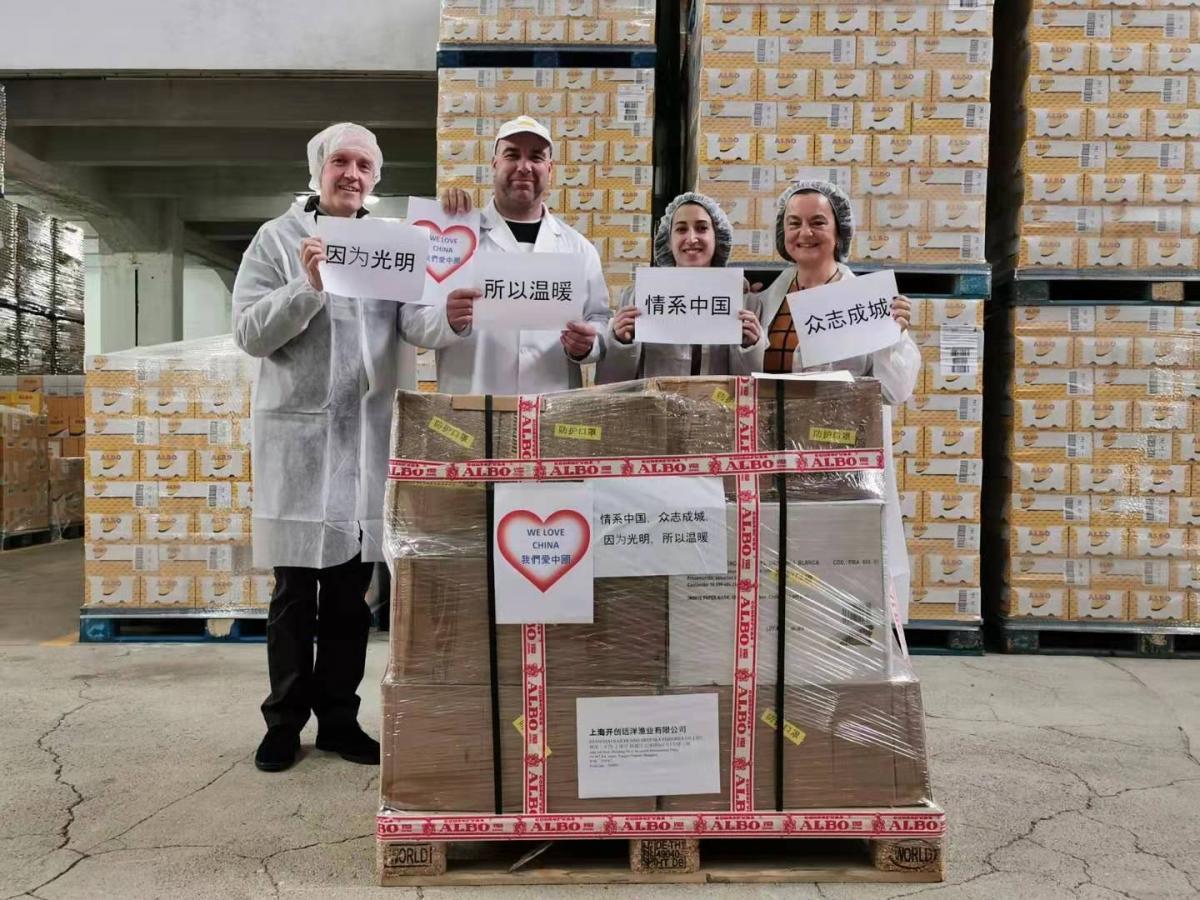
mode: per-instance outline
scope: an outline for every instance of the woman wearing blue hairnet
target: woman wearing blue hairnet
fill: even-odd
[[[736,345],[642,344],[636,340],[636,321],[640,313],[635,304],[631,287],[622,296],[619,310],[610,322],[604,357],[597,365],[596,382],[602,384],[655,376],[716,375],[747,375],[762,368],[766,339],[759,318],[760,304],[754,295],[749,295],[738,314],[742,327],[742,342]],[[702,194],[691,192],[676,197],[667,207],[654,235],[654,264],[663,267],[724,267],[729,258],[732,242],[732,230],[727,217],[714,200]]]
[[[760,296],[768,335],[763,371],[777,374],[823,370],[846,370],[857,377],[872,377],[879,381],[884,402],[884,436],[890,439],[890,408],[904,404],[913,393],[921,367],[921,352],[908,332],[911,312],[910,300],[900,295],[892,299],[891,314],[903,330],[899,339],[887,348],[821,366],[806,367],[799,349],[794,316],[803,321],[802,309],[794,309],[788,295],[855,277],[845,263],[854,229],[853,213],[849,199],[836,185],[823,181],[802,181],[791,186],[779,199],[776,226],[776,243],[779,254],[790,264]],[[909,570],[892,456],[886,455],[888,567],[902,611],[907,608]]]

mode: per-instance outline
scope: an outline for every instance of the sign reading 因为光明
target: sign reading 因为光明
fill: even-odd
[[[324,240],[326,260],[318,266],[325,291],[342,296],[412,302],[419,300],[424,291],[426,262],[429,250],[429,238],[426,231],[395,220],[366,218],[360,219],[320,216],[317,221],[317,234]]]

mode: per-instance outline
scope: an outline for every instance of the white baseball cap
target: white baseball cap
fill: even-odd
[[[516,134],[525,133],[533,134],[546,141],[550,148],[550,154],[553,158],[554,146],[550,132],[547,127],[530,116],[522,115],[503,123],[497,132],[494,144],[494,151],[500,140],[504,139]]]

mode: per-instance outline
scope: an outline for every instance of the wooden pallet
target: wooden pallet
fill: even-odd
[[[637,46],[610,44],[559,46],[528,44],[495,45],[441,44],[437,52],[437,68],[494,67],[571,68],[582,67],[621,68],[655,68],[658,50],[653,46]]]
[[[1051,305],[1193,303],[1200,301],[1200,281],[1195,280],[1196,273],[1192,272],[1183,277],[1147,272],[1118,272],[1102,273],[1092,272],[1047,273],[1045,277],[1025,272],[1019,273],[1013,285],[1014,301],[1020,305]]]
[[[904,626],[906,644],[913,655],[984,655],[984,638],[981,622],[955,622],[947,620],[934,622],[910,619]]]
[[[14,533],[5,533],[0,536],[0,551],[23,549],[51,542],[51,532],[48,528],[39,530]]]
[[[1067,628],[1060,624],[1053,627],[1039,628],[1030,623],[1013,624],[1003,621],[1000,626],[1003,648],[1007,653],[1055,655],[1118,656],[1156,658],[1200,658],[1200,626],[1193,629],[1156,629],[1131,624],[1124,628],[1120,626],[1091,627],[1086,623],[1075,623],[1079,628]]]
[[[260,617],[198,616],[173,616],[160,614],[140,616],[135,614],[107,615],[86,608],[81,615],[79,627],[79,639],[81,643],[186,643],[209,642],[256,643],[266,641],[266,626],[265,611]]]
[[[732,839],[613,839],[608,840],[543,842],[415,843],[380,840],[377,845],[377,864],[380,883],[385,886],[442,886],[666,883],[925,883],[945,880],[942,838],[920,838],[857,840],[764,838]]]
[[[69,540],[82,539],[84,532],[84,527],[82,523],[74,523],[61,526],[51,525],[51,540],[55,542]]]

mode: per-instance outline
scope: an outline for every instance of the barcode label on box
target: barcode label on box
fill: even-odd
[[[756,62],[760,65],[764,65],[770,63],[772,59],[772,55],[770,52],[770,41],[764,38],[758,40],[756,44]]]
[[[1084,369],[1073,369],[1068,371],[1068,394],[1072,396],[1089,395],[1093,394],[1094,388],[1094,379],[1091,371]]]
[[[1069,459],[1090,458],[1092,445],[1090,435],[1083,433],[1069,433],[1066,437],[1066,454]]]
[[[210,444],[215,445],[227,445],[231,443],[232,439],[232,427],[230,421],[220,420],[214,420],[209,422],[209,432],[208,439]]]
[[[135,508],[154,508],[158,507],[159,497],[158,483],[154,482],[138,482],[135,487],[134,492],[134,504]]]
[[[969,43],[968,48],[968,61],[974,65],[982,62],[982,42],[977,38],[972,38]]]
[[[979,399],[975,397],[968,397],[959,398],[958,417],[958,421],[977,421],[980,416]]]
[[[1080,167],[1086,169],[1091,167],[1092,149],[1092,144],[1086,142],[1081,145],[1080,156]]]
[[[207,485],[207,504],[209,508],[228,508],[232,507],[232,485],[228,483],[220,483]]]
[[[1170,517],[1170,502],[1168,498],[1145,498],[1143,518],[1147,524],[1168,524]]]
[[[963,172],[963,195],[975,195],[983,191],[983,181],[986,175],[979,170],[969,169]]]
[[[975,460],[963,460],[959,462],[957,480],[960,485],[969,485],[974,483],[979,480],[979,463]]]
[[[773,170],[769,170],[765,167],[754,167],[751,171],[751,179],[750,177],[751,190],[756,192],[774,188],[774,175]]]
[[[1098,16],[1094,13],[1088,13],[1085,22],[1085,35],[1088,39],[1097,37],[1099,33],[1098,24]]]
[[[940,331],[940,366],[943,375],[973,375],[979,372],[979,356],[980,334],[978,329],[972,326],[953,326],[943,325]]]
[[[622,123],[632,123],[645,121],[647,116],[647,93],[645,85],[629,85],[621,88],[618,92],[618,99],[619,118]]]
[[[134,548],[134,567],[135,571],[143,572],[148,571],[157,571],[159,568],[159,561],[158,548],[150,545],[140,545]]]
[[[207,570],[211,572],[231,572],[233,569],[233,561],[232,548],[225,546],[214,546],[208,548]]]
[[[965,589],[959,589],[956,606],[957,615],[977,615],[979,611],[978,595],[976,591]]]
[[[1172,459],[1171,442],[1171,435],[1146,435],[1146,455],[1148,459],[1160,461],[1166,461]]]
[[[1174,310],[1169,308],[1159,307],[1152,307],[1150,311],[1150,316],[1148,325],[1150,331],[1155,332],[1174,331]]]
[[[1071,586],[1088,586],[1090,579],[1090,569],[1086,561],[1069,559],[1065,561],[1064,569],[1065,583]]]
[[[1094,309],[1089,307],[1073,307],[1069,309],[1068,324],[1069,331],[1074,332],[1089,332],[1094,330],[1095,320],[1095,316]]]
[[[161,375],[161,365],[158,360],[142,359],[138,359],[136,365],[136,380],[143,383],[160,381]]]
[[[842,106],[839,104],[832,104],[829,115],[828,122],[829,127],[835,129],[841,127],[842,115]]]
[[[159,442],[160,431],[159,427],[159,423],[157,419],[138,419],[135,428],[135,444],[139,446],[156,446]]]
[[[971,549],[978,549],[976,526],[961,524],[956,527],[955,544],[956,549],[960,551]]]
[[[1068,496],[1063,499],[1063,516],[1065,522],[1086,522],[1090,517],[1090,499],[1086,497]]]

